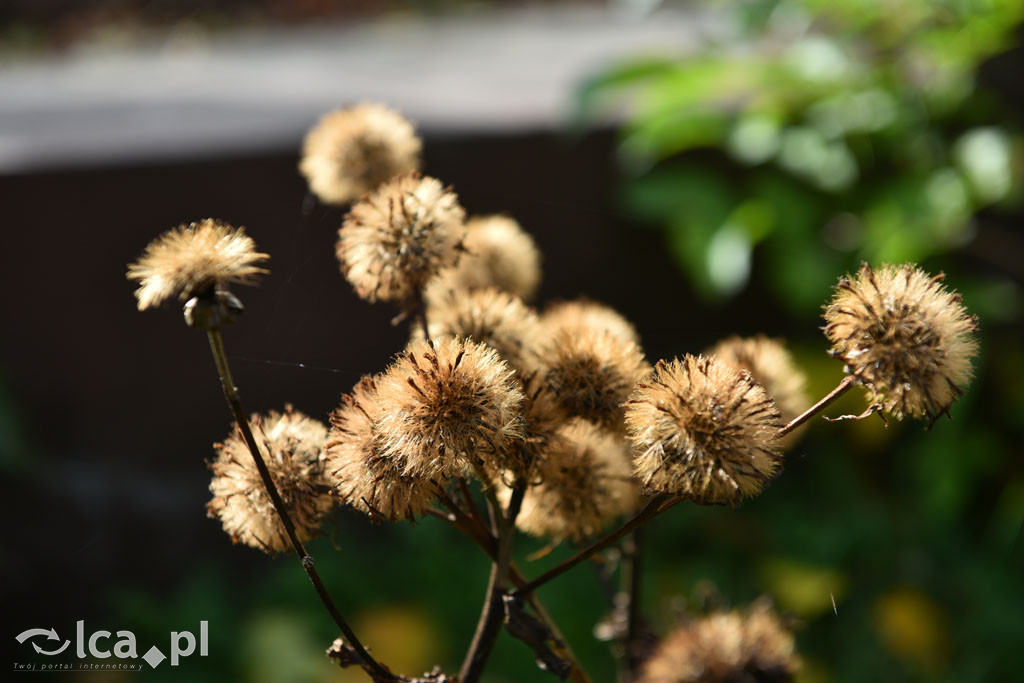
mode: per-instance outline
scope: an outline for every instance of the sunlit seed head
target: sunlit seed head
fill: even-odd
[[[635,448],[634,470],[638,479],[648,491],[686,497],[701,504],[732,503],[757,494],[782,466],[778,433],[781,417],[774,403],[749,374],[715,358],[687,356],[670,362],[660,361],[652,373],[638,383],[626,406],[626,427]]]
[[[794,638],[766,603],[758,603],[745,613],[737,611],[716,612],[683,624],[664,638],[644,665],[638,683],[737,683],[741,681],[753,683],[789,683],[800,668],[800,661],[796,653]]]
[[[943,275],[931,276],[912,264],[884,265],[878,270],[865,263],[855,277],[843,277],[837,285],[833,299],[825,308],[825,334],[832,344],[830,353],[844,362],[848,370],[867,388],[869,401],[901,420],[904,416],[932,420],[947,412],[972,377],[971,359],[977,354],[976,318],[967,314],[958,295],[942,285]]]
[[[640,345],[640,338],[634,326],[623,316],[612,308],[600,303],[587,300],[576,300],[553,303],[544,310],[542,321],[547,331],[552,334],[564,330],[575,332],[585,329],[605,331],[624,341]]]
[[[397,177],[354,205],[348,213],[340,230],[336,249],[343,273],[361,297],[370,301],[382,300],[407,303],[415,300],[425,283],[441,269],[454,264],[458,258],[465,233],[464,212],[455,194],[444,188],[438,180],[413,174]]]
[[[431,480],[403,473],[396,458],[381,455],[373,417],[379,409],[375,378],[364,377],[354,388],[351,394],[343,396],[340,405],[331,415],[324,469],[325,478],[345,503],[375,520],[411,520],[423,514],[433,498],[434,492]]]
[[[537,352],[545,367],[545,380],[567,414],[585,419],[613,430],[623,431],[623,403],[629,396],[636,382],[650,369],[639,347],[608,332],[585,329],[559,329],[544,340]]]
[[[316,535],[324,518],[333,507],[334,502],[324,477],[323,451],[328,431],[324,425],[288,407],[284,413],[270,412],[265,418],[254,414],[251,423],[253,434],[300,540],[305,541]],[[287,552],[291,547],[289,540],[266,491],[251,454],[237,426],[235,431],[222,443],[215,444],[216,458],[209,464],[213,475],[210,487],[214,498],[206,505],[209,516],[220,520],[225,530],[233,540],[273,554]]]
[[[633,512],[640,499],[639,488],[632,477],[629,446],[622,436],[581,420],[574,420],[563,427],[548,443],[537,464],[517,518],[517,527],[527,533],[557,541],[566,540],[578,541],[597,535],[619,517]],[[500,489],[498,493],[507,498],[508,490]]]
[[[419,171],[422,144],[409,121],[393,110],[379,104],[365,103],[349,108],[336,110],[325,115],[306,136],[299,168],[309,184],[311,191],[326,203],[341,204],[351,202],[374,190],[397,175]]]
[[[138,261],[129,265],[127,277],[140,283],[135,294],[140,311],[159,305],[168,299],[177,297],[182,300],[211,293],[231,283],[250,283],[255,276],[268,272],[257,265],[269,258],[266,254],[256,252],[253,240],[244,233],[244,228],[238,228],[214,219],[206,219],[169,230],[150,243]]]
[[[796,364],[792,356],[781,341],[761,335],[749,338],[731,337],[720,341],[707,354],[741,369],[747,370],[755,381],[762,386],[778,407],[783,421],[788,422],[803,413],[811,404],[806,388],[806,375]],[[790,445],[799,434],[793,432],[784,439],[784,445]]]
[[[467,340],[446,338],[433,341],[412,342],[377,382],[378,410],[375,417],[375,428],[380,440],[380,454],[399,463],[403,473],[429,479],[465,474],[472,471],[474,462],[501,469],[509,458],[516,458],[523,441],[522,393],[513,370],[488,346]]]
[[[500,215],[473,217],[466,225],[465,252],[455,266],[443,270],[428,285],[426,291],[428,301],[433,304],[452,291],[461,292],[493,287],[517,296],[525,301],[531,300],[541,280],[540,254],[532,237],[512,218]]]
[[[431,338],[454,337],[466,338],[491,346],[517,373],[528,373],[537,368],[538,362],[531,350],[540,334],[539,318],[534,310],[527,306],[516,296],[493,288],[489,288],[466,292],[451,292],[428,307],[427,316]],[[414,325],[412,329],[413,340],[423,340],[422,326]]]

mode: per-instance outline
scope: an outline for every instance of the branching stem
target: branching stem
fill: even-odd
[[[368,653],[339,611],[328,592],[315,567],[313,559],[307,552],[297,534],[293,523],[263,458],[249,426],[248,420],[232,377],[219,330],[208,331],[211,349],[217,368],[225,398],[253,458],[262,481],[288,537],[293,550],[323,603],[348,643],[359,657],[365,670],[376,681],[396,681],[401,680],[389,671]]]
[[[515,521],[520,509],[526,488],[526,481],[518,481],[512,489],[507,510],[503,512],[493,491],[483,480],[497,533],[497,552],[492,564],[487,594],[474,637],[460,671],[459,679],[460,683],[476,683],[480,677],[487,659],[495,643],[504,619],[504,607],[503,598],[508,580],[515,529]]]
[[[516,590],[515,597],[524,597],[551,580],[559,576],[604,549],[608,547],[641,525],[669,508],[681,499],[672,497],[667,494],[658,494],[649,499],[648,503],[632,518],[613,531],[571,557]]]

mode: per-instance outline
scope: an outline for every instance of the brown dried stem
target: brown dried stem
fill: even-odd
[[[482,480],[497,534],[497,552],[492,564],[487,594],[474,637],[460,671],[459,679],[461,683],[476,683],[480,677],[487,659],[495,643],[504,618],[504,596],[508,579],[516,521],[526,488],[526,481],[517,481],[512,491],[507,511],[503,512],[493,492],[486,484],[486,480]]]
[[[521,598],[528,595],[544,584],[566,572],[592,556],[608,547],[638,527],[672,506],[681,499],[672,497],[667,494],[659,494],[652,497],[644,507],[632,518],[613,531],[571,557],[516,590],[513,596]]]
[[[313,558],[309,555],[296,533],[294,525],[263,458],[249,426],[248,420],[232,377],[219,330],[213,329],[207,333],[225,398],[252,456],[263,483],[295,553],[325,607],[360,660],[361,665],[374,681],[397,681],[401,679],[389,671],[369,654],[339,611],[328,592],[315,567]]]
[[[847,376],[828,394],[808,409],[802,414],[791,421],[779,430],[778,437],[784,436],[806,422],[815,415],[825,409],[849,390],[854,385],[857,380],[857,375],[852,374]]]

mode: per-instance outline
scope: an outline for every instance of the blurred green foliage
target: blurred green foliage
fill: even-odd
[[[712,299],[729,297],[744,288],[758,257],[768,273],[767,284],[790,310],[805,313],[821,305],[821,292],[858,262],[921,262],[964,245],[973,238],[972,217],[983,207],[1014,202],[1020,195],[1021,140],[996,96],[977,86],[976,73],[981,61],[1009,47],[1024,12],[1022,1],[909,0],[897,3],[880,0],[758,0],[727,5],[718,39],[710,39],[688,58],[634,58],[590,80],[579,92],[580,116],[597,118],[609,103],[630,103],[619,149],[624,174],[623,203],[632,216],[663,230],[677,260],[697,289]]]

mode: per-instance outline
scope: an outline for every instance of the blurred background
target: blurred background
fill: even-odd
[[[930,432],[913,422],[816,424],[787,456],[785,473],[760,496],[736,509],[679,506],[649,527],[646,614],[661,633],[687,608],[740,605],[767,593],[796,626],[806,681],[1016,681],[1024,664],[1024,357],[1021,288],[1024,282],[1021,1],[750,0],[734,3],[628,0],[543,3],[369,0],[5,0],[0,6],[0,198],[6,234],[0,254],[8,316],[0,342],[0,444],[4,665],[41,660],[11,638],[28,628],[131,630],[144,650],[209,621],[209,654],[138,674],[62,673],[63,680],[334,681],[364,678],[332,667],[322,653],[336,635],[295,562],[235,546],[204,513],[211,447],[231,426],[204,338],[186,328],[175,310],[137,314],[125,267],[157,233],[180,223],[211,215],[244,226],[273,261],[261,287],[239,291],[249,311],[224,339],[248,410],[263,411],[290,404],[323,419],[361,374],[381,370],[407,337],[389,322],[394,310],[360,302],[339,274],[332,246],[344,211],[311,203],[296,168],[302,135],[326,110],[369,99],[392,105],[416,122],[425,139],[425,171],[453,185],[470,214],[508,212],[533,234],[545,256],[540,302],[584,295],[612,305],[636,323],[651,360],[700,351],[725,335],[763,333],[786,338],[820,397],[843,377],[840,365],[826,356],[819,312],[837,278],[860,263],[917,261],[929,272],[943,271],[981,322],[981,352],[968,394]],[[334,597],[379,658],[406,674],[457,666],[471,637],[486,581],[486,564],[467,541],[435,520],[378,527],[342,510],[312,550]],[[605,612],[594,572],[584,566],[540,592],[596,682],[615,680],[612,659],[592,631]],[[502,635],[490,669],[490,681],[544,680],[524,645]],[[571,554],[571,547],[529,561],[543,543],[523,538],[516,559],[532,575]],[[853,391],[829,413],[861,412],[864,400]]]

